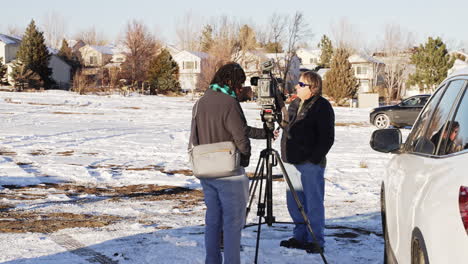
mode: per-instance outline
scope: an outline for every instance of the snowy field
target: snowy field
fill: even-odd
[[[189,97],[129,96],[82,96],[62,91],[50,91],[41,93],[0,93],[0,263],[204,263],[203,223],[205,209],[199,181],[191,175],[186,152],[193,101]],[[326,174],[326,257],[329,263],[382,263],[383,243],[381,228],[379,195],[381,178],[390,155],[374,152],[369,146],[370,136],[374,128],[368,124],[368,109],[335,108],[336,120],[336,139],[328,158]],[[322,263],[320,256],[308,254],[304,251],[279,247],[279,241],[291,237],[292,225],[275,224],[271,227],[262,226],[260,245],[259,263]],[[274,181],[274,215],[277,221],[290,221],[285,204],[285,181]],[[254,263],[257,227],[243,229],[241,254],[243,263]],[[254,103],[242,103],[249,125],[260,127],[259,107]],[[252,140],[252,159],[246,172],[254,172],[259,152],[266,146],[263,140]],[[255,204],[248,218],[249,223],[257,222]],[[279,140],[273,146],[279,151]]]

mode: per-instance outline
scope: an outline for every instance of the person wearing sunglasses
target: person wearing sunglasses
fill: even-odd
[[[283,129],[281,144],[281,156],[290,179],[297,193],[311,224],[316,240],[310,234],[291,192],[287,189],[287,204],[289,213],[295,224],[292,238],[281,241],[280,246],[305,250],[309,253],[320,253],[324,248],[324,228],[325,224],[324,209],[324,175],[326,163],[326,156],[334,142],[334,111],[329,101],[322,97],[322,81],[320,75],[312,71],[302,72],[296,88],[297,98],[291,103],[288,109],[289,121]]]

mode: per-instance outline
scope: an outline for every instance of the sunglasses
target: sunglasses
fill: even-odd
[[[310,84],[306,84],[302,82],[298,82],[298,85],[301,87],[306,87],[307,86],[311,87],[311,85]]]

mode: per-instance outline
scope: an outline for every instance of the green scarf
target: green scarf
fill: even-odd
[[[208,87],[213,90],[216,91],[220,91],[225,94],[230,95],[232,97],[237,99],[237,97],[235,93],[230,87],[226,85],[223,87],[222,87],[217,84],[212,84]]]

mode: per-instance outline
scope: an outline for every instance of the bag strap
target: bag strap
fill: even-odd
[[[198,110],[198,104],[200,99],[195,103],[194,108],[194,110],[192,116],[192,124],[191,128],[192,134],[189,140],[188,150],[192,149],[194,145],[199,145],[198,132],[197,126],[196,117]]]

